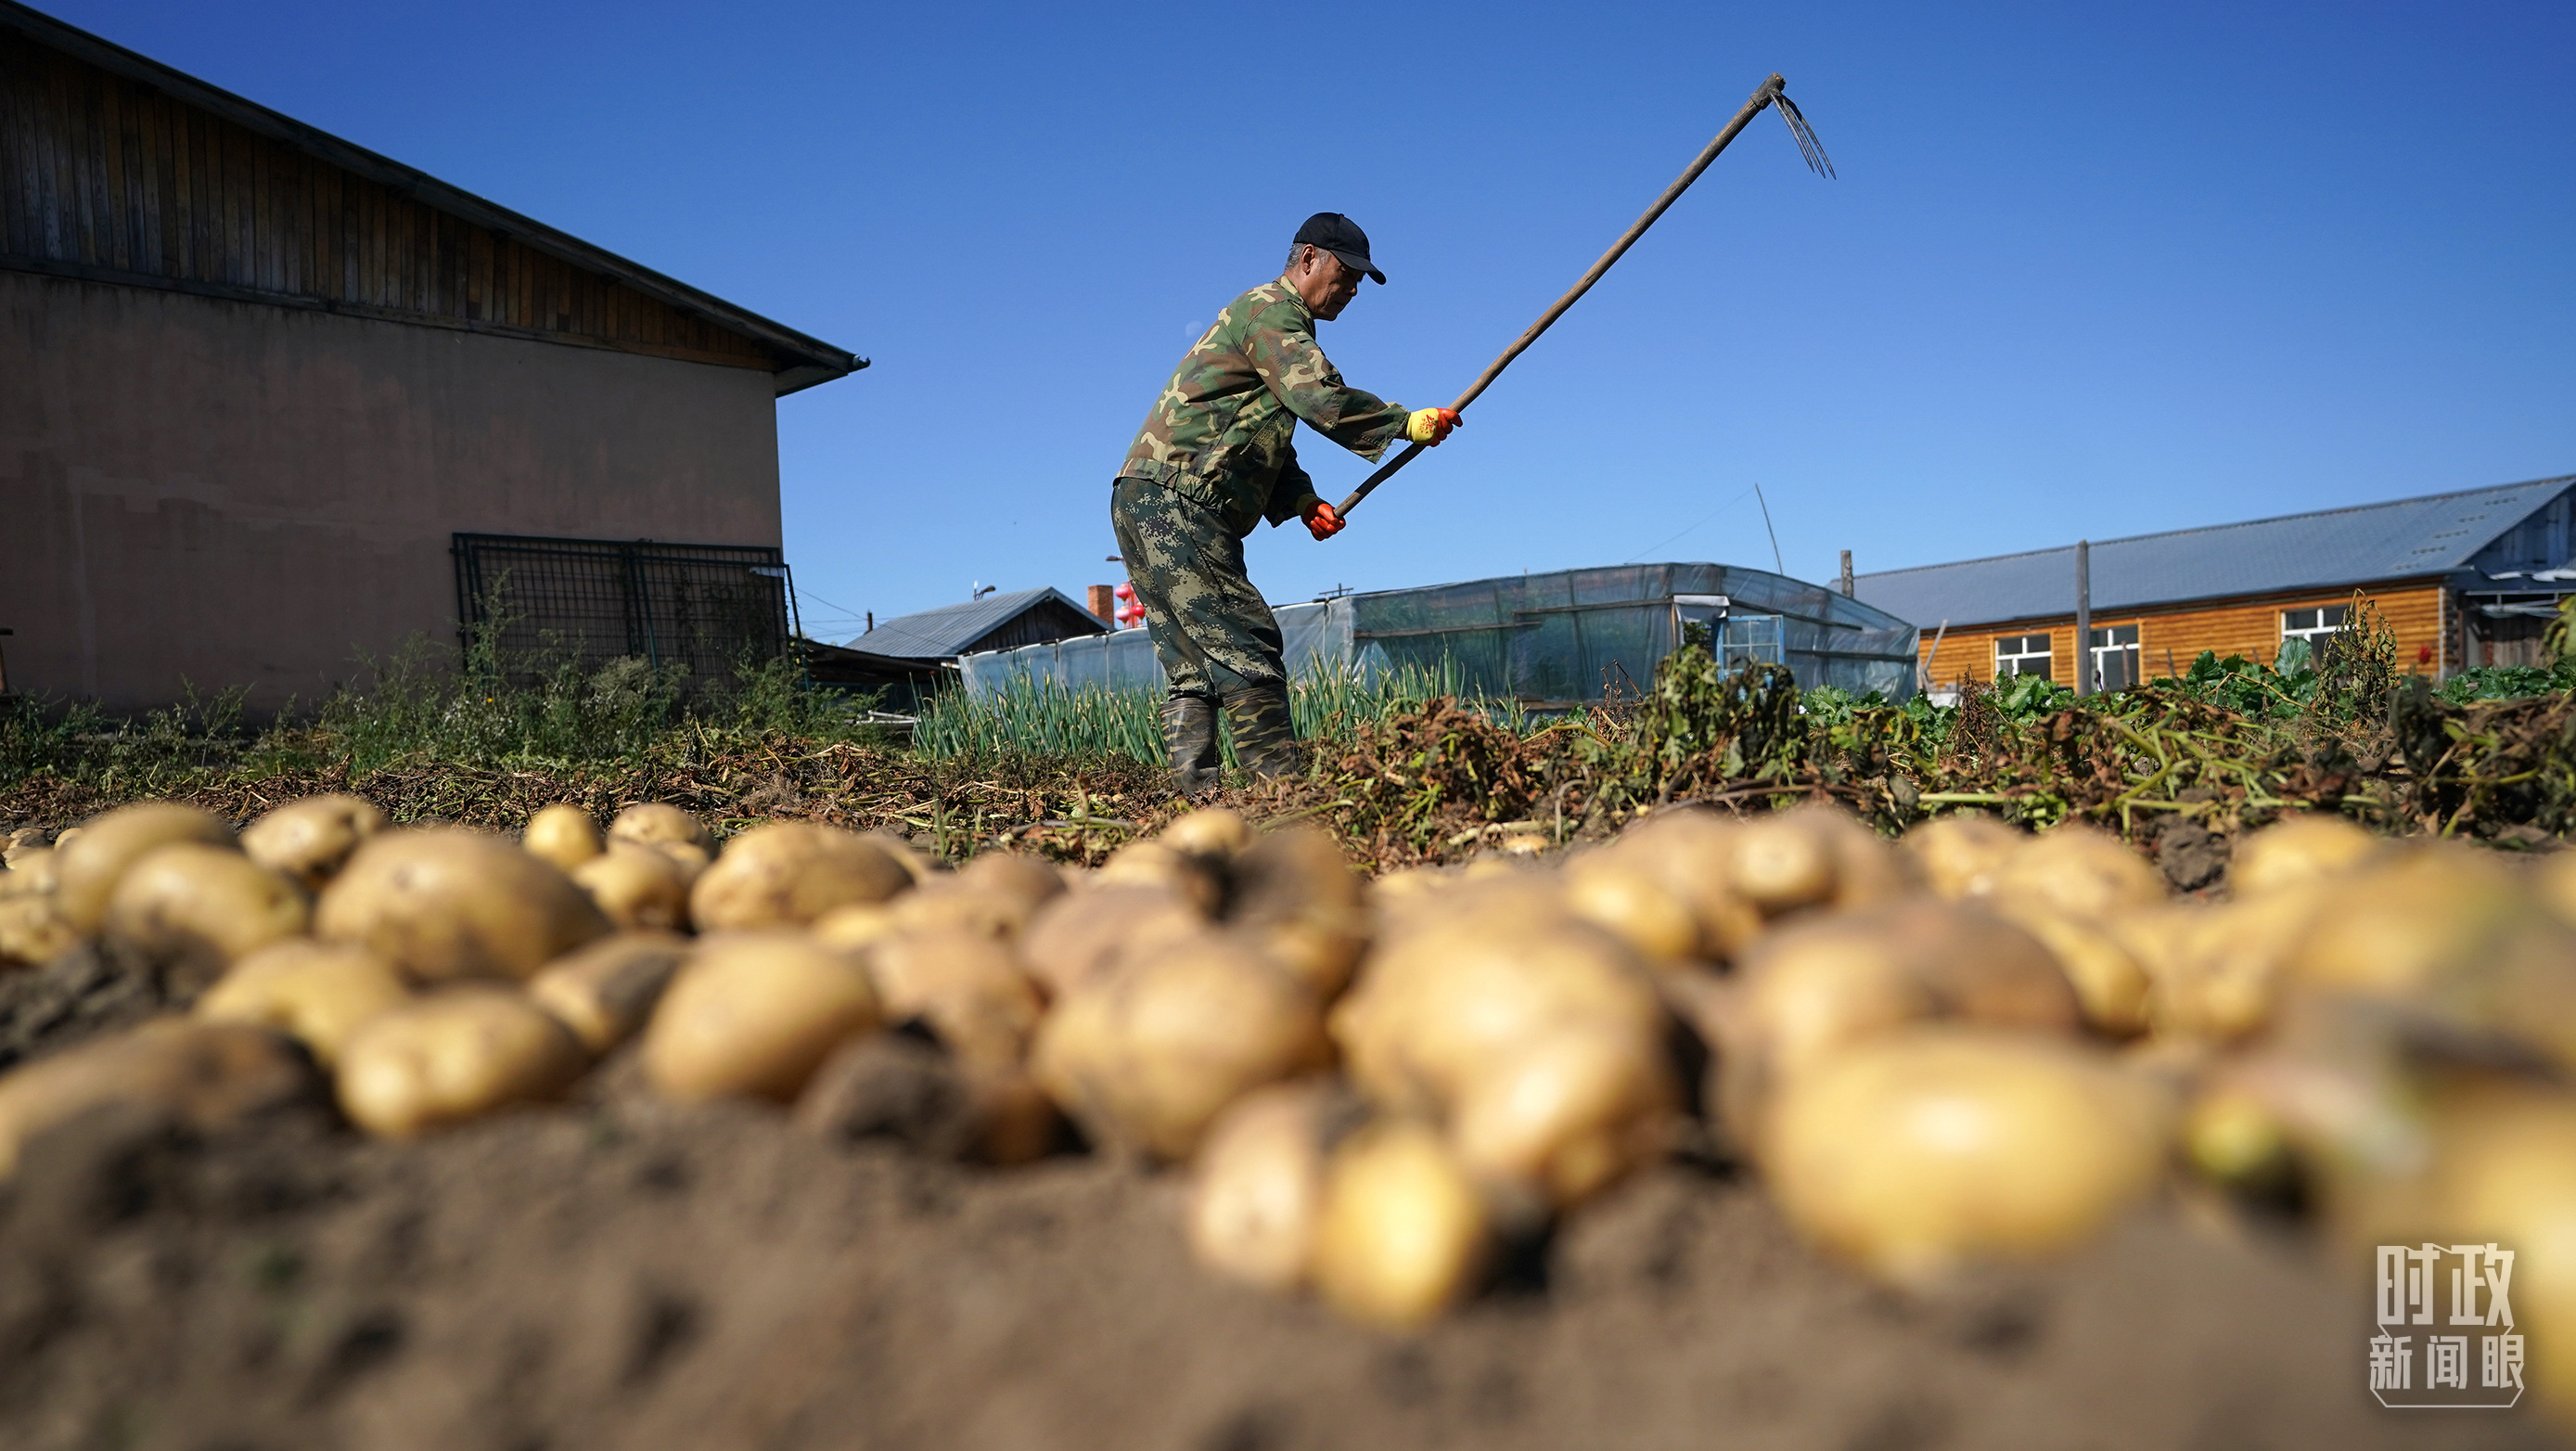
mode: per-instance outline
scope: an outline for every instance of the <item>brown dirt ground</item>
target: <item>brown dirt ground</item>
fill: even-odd
[[[1929,1303],[1896,1299],[1799,1246],[1756,1187],[1717,1165],[1678,1163],[1638,1177],[1528,1254],[1500,1286],[1418,1338],[1386,1336],[1203,1275],[1188,1262],[1178,1227],[1179,1182],[1078,1154],[999,1173],[936,1162],[890,1144],[828,1142],[750,1104],[677,1111],[640,1092],[631,1060],[612,1060],[571,1104],[504,1116],[409,1147],[368,1142],[316,1105],[201,1140],[110,1111],[37,1140],[0,1198],[0,1444],[25,1451],[481,1448],[1161,1448],[1244,1451],[1327,1446],[1932,1448],[1939,1447],[2535,1447],[2561,1444],[2537,1415],[2381,1411],[2363,1391],[2366,1290],[2329,1272],[2306,1239],[2258,1227],[2226,1235],[2172,1205],[2145,1213],[2075,1260]],[[74,961],[0,979],[0,1050],[42,1053],[152,1009],[157,996],[108,967]]]

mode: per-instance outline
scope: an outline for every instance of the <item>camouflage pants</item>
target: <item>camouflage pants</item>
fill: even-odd
[[[1247,577],[1242,544],[1212,512],[1153,482],[1122,476],[1113,485],[1111,519],[1124,561],[1172,695],[1223,698],[1253,685],[1284,682],[1283,638],[1269,607]]]

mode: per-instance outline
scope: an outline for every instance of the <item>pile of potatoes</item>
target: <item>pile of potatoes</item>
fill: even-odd
[[[46,845],[13,839],[0,885],[0,959],[35,963],[88,941],[194,994],[191,1012],[0,1078],[0,1175],[32,1131],[107,1101],[144,1102],[199,1124],[256,1110],[318,1073],[352,1124],[396,1139],[558,1094],[631,1039],[641,1078],[666,1100],[767,1099],[822,1134],[899,1136],[937,1153],[1006,1166],[1076,1145],[1187,1174],[1186,1240],[1210,1270],[1385,1326],[1419,1325],[1473,1292],[1492,1266],[1640,1166],[1681,1151],[1748,1162],[1804,1237],[1891,1285],[1932,1288],[1978,1266],[2063,1252],[2153,1199],[2177,1199],[2202,1222],[2296,1206],[2344,1245],[2435,1239],[2520,1246],[2517,1298],[2546,1388],[2576,1396],[2576,853],[2527,866],[2457,844],[2385,842],[2334,818],[2293,818],[2240,843],[2225,900],[2179,899],[2135,850],[2081,824],[2034,835],[1974,815],[1936,819],[1892,843],[1828,808],[1741,819],[1692,809],[1654,813],[1605,846],[1541,859],[1509,855],[1363,880],[1318,831],[1255,831],[1230,810],[1197,810],[1090,871],[992,853],[950,872],[896,838],[773,821],[719,843],[684,811],[636,805],[606,829],[569,805],[539,811],[518,841],[456,828],[390,829],[366,802],[331,795],[280,806],[239,833],[197,809],[159,802],[112,811]]]

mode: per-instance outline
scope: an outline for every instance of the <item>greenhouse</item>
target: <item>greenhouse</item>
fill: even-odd
[[[1710,563],[1662,563],[1552,572],[1380,592],[1274,607],[1292,675],[1341,671],[1367,679],[1410,667],[1447,676],[1462,692],[1518,701],[1532,710],[1569,709],[1614,696],[1637,697],[1650,685],[1656,666],[1691,626],[1704,626],[1725,664],[1765,661],[1785,665],[1803,687],[1826,685],[1900,701],[1916,689],[1917,627],[1827,587],[1774,573]],[[959,665],[969,693],[991,695],[1016,675],[1069,688],[1163,691],[1164,678],[1145,629],[963,656]]]

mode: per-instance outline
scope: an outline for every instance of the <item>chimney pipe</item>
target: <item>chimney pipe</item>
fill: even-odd
[[[1102,620],[1114,624],[1117,605],[1113,585],[1093,584],[1087,587],[1087,607],[1090,613]]]
[[[1840,551],[1839,592],[1848,599],[1854,596],[1854,578],[1852,552],[1848,549]]]

